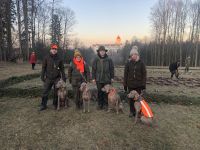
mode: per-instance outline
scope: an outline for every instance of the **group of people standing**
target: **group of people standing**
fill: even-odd
[[[112,59],[108,57],[107,52],[108,51],[104,46],[100,46],[97,50],[97,56],[94,60],[92,64],[92,69],[91,73],[92,77],[90,77],[90,70],[88,64],[84,60],[81,54],[78,50],[75,50],[73,59],[68,69],[68,75],[69,83],[72,85],[76,107],[78,109],[82,108],[81,94],[79,90],[80,86],[82,82],[90,82],[90,78],[94,84],[96,84],[98,92],[98,104],[97,109],[99,110],[107,108],[107,94],[101,90],[103,86],[107,84],[111,84],[114,80],[114,65]],[[45,110],[47,106],[48,95],[52,87],[61,78],[66,82],[66,78],[64,69],[64,65],[62,59],[58,56],[57,51],[57,45],[51,44],[50,54],[45,57],[42,66],[42,71],[41,78],[44,83],[44,87],[41,104],[40,111]],[[146,67],[142,60],[140,60],[139,54],[137,46],[133,46],[130,52],[130,58],[127,62],[125,66],[124,73],[124,90],[129,92],[132,90],[136,90],[140,94],[146,87]],[[130,117],[135,115],[134,105],[134,101],[130,98]],[[53,105],[56,107],[57,106],[56,87],[55,90]]]

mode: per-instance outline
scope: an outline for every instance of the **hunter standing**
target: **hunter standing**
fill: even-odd
[[[98,108],[96,109],[103,109],[107,104],[107,94],[101,90],[104,86],[104,85],[109,84],[113,81],[114,77],[114,65],[112,59],[110,59],[106,53],[107,51],[104,46],[100,46],[97,51],[97,56],[94,60],[92,66],[92,79],[93,83],[96,83],[98,91]]]
[[[129,92],[133,90],[136,90],[140,95],[143,89],[144,91],[146,88],[146,80],[147,76],[146,67],[144,63],[140,58],[138,51],[138,47],[137,46],[133,46],[130,52],[130,58],[128,62],[126,63],[124,71],[124,90]],[[131,117],[135,116],[135,112],[134,101],[133,99],[129,99],[130,107],[130,112],[129,117]]]
[[[41,80],[44,82],[44,88],[42,96],[42,100],[41,104],[40,111],[45,110],[47,107],[48,95],[53,85],[54,87],[54,95],[53,104],[55,107],[56,109],[57,103],[57,91],[55,87],[55,85],[59,80],[61,77],[66,83],[66,78],[65,76],[63,60],[58,56],[57,51],[58,47],[56,44],[52,44],[51,46],[50,53],[44,58],[42,66]]]
[[[82,106],[81,94],[79,89],[82,82],[89,82],[90,78],[90,72],[89,67],[84,60],[81,54],[78,50],[75,50],[74,55],[73,61],[70,64],[70,66],[68,70],[68,77],[69,81],[73,88],[74,97],[77,110],[78,108],[79,110]]]

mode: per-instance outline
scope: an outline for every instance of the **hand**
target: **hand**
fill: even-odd
[[[114,79],[111,79],[111,82],[114,82]]]
[[[92,83],[96,83],[96,80],[94,79],[93,78]]]
[[[146,94],[146,90],[144,88],[141,92],[141,95],[145,95]]]

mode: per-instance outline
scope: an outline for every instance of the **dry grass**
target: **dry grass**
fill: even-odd
[[[69,104],[72,106],[68,109],[59,111],[55,111],[51,105],[52,101],[49,101],[49,109],[43,112],[39,113],[38,108],[41,99],[40,97],[34,98],[16,98],[2,97],[0,100],[0,141],[1,149],[87,149],[107,150],[114,149],[118,150],[125,149],[133,149],[140,150],[153,149],[157,150],[164,149],[175,150],[189,149],[196,150],[200,149],[200,120],[199,122],[200,114],[199,104],[198,106],[169,105],[162,103],[159,104],[151,103],[151,106],[155,115],[155,125],[153,128],[142,125],[141,124],[133,125],[133,119],[128,118],[128,104],[125,103],[125,114],[116,115],[116,113],[108,113],[104,111],[96,111],[96,105],[93,101],[91,108],[91,113],[84,114],[80,111],[76,111],[73,101]],[[188,96],[198,98],[199,94],[199,88],[188,88],[184,86],[175,87],[171,86],[161,86],[153,84],[147,86],[147,93],[155,93],[173,96]],[[40,72],[42,68],[32,71],[30,64],[22,64],[18,65],[14,64],[0,64],[0,80],[8,79],[10,77],[36,73]],[[14,89],[31,90],[37,88],[42,88],[42,83],[39,78],[38,78],[8,86],[7,89]],[[170,75],[167,69],[148,69],[148,76],[157,77],[161,76],[166,77]],[[192,73],[188,74],[181,73],[183,78],[199,78],[200,74],[199,70],[192,70]],[[119,77],[123,75],[123,68],[116,69],[116,73]],[[122,90],[123,86],[118,83],[114,83],[115,86]]]
[[[30,74],[37,73],[41,72],[41,66],[40,64],[36,64],[35,70],[32,70],[31,65],[31,64],[26,63],[22,64],[10,63],[6,63],[0,62],[0,80],[4,80],[14,76],[17,77],[24,75]]]
[[[200,111],[199,107],[193,106],[185,106],[161,104],[159,105],[151,104],[155,115],[156,125],[155,127],[149,127],[139,124],[133,126],[133,120],[128,117],[128,107],[126,103],[125,107],[125,114],[116,115],[116,113],[108,113],[104,111],[97,111],[94,102],[92,105],[91,113],[84,114],[80,111],[76,111],[72,105],[69,109],[58,111],[54,111],[49,100],[49,109],[40,113],[37,110],[40,98],[32,99],[20,99],[16,98],[12,99],[4,97],[5,98],[0,99],[0,127],[0,141],[1,149],[87,149],[136,149],[167,149],[171,150],[176,149],[200,149],[199,137],[200,133],[200,123],[199,119],[200,115]]]

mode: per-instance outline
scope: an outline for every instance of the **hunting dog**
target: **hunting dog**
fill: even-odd
[[[86,102],[87,104],[87,111],[90,112],[89,106],[90,104],[91,96],[91,92],[90,91],[87,83],[83,82],[80,87],[80,91],[82,92],[83,108],[83,111],[85,114],[86,110]]]
[[[149,107],[147,103],[141,95],[139,95],[137,91],[133,90],[126,96],[129,98],[133,98],[134,102],[135,101],[134,105],[136,112],[135,119],[135,123],[134,121],[135,125],[137,122],[138,116],[141,115],[141,122],[147,125],[152,125],[153,121],[153,114],[151,108]]]
[[[69,107],[67,95],[67,92],[66,83],[61,79],[56,83],[55,87],[59,90],[57,90],[58,99],[57,108],[55,109],[59,110],[60,109],[60,105],[61,106]]]
[[[107,93],[108,93],[108,111],[109,113],[111,109],[115,109],[117,113],[118,114],[120,110],[123,114],[123,105],[121,101],[121,99],[118,93],[117,94],[117,90],[112,86],[113,85],[107,84],[102,88],[102,92],[103,91]]]

